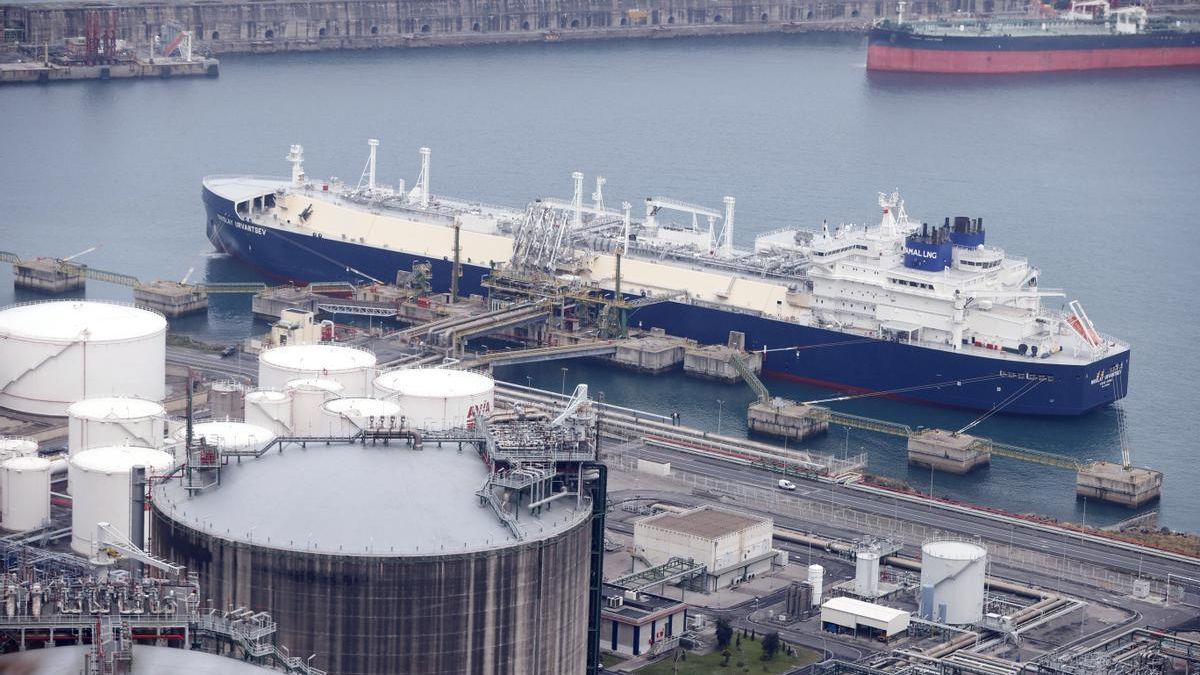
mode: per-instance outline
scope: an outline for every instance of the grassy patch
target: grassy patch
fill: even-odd
[[[702,655],[688,653],[686,660],[682,660],[675,664],[670,657],[638,670],[639,675],[723,675],[779,675],[800,666],[819,661],[819,654],[795,646],[796,656],[792,657],[784,653],[777,653],[773,659],[765,662],[761,660],[761,638],[755,641],[742,639],[740,651],[731,647],[732,654],[727,665],[723,666],[724,657],[718,652]]]

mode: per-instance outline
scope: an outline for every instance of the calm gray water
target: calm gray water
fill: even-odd
[[[737,196],[739,239],[748,244],[754,232],[794,224],[876,221],[875,192],[899,187],[913,216],[933,221],[958,213],[985,217],[991,241],[1036,262],[1046,287],[1063,287],[1080,299],[1099,328],[1134,344],[1131,393],[1125,404],[1135,461],[1167,471],[1162,520],[1169,526],[1200,531],[1200,471],[1195,464],[1198,300],[1200,239],[1193,194],[1200,181],[1200,70],[971,78],[866,75],[864,45],[845,36],[788,36],[225,58],[221,79],[67,84],[0,89],[0,249],[27,255],[67,255],[97,244],[87,263],[151,278],[180,278],[189,270],[219,281],[255,278],[234,261],[213,256],[204,236],[199,178],[208,173],[285,173],[287,144],[304,143],[309,175],[356,179],[366,158],[365,138],[380,137],[379,178],[415,180],[418,145],[432,146],[434,191],[517,206],[536,195],[569,196],[572,170],[605,175],[610,203],[658,193],[718,207],[724,194]],[[587,378],[613,402],[682,414],[690,424],[716,428],[719,399],[723,430],[744,429],[745,387],[696,383],[676,375],[648,381],[587,364],[570,364],[567,383]],[[1073,499],[1071,474],[1000,459],[990,470],[966,478],[934,477],[937,494],[1079,520],[1084,506]],[[1074,421],[994,417],[976,430],[983,435],[1078,457],[1118,459],[1115,414],[1107,409]],[[928,473],[909,469],[895,443],[860,432],[837,432],[816,445],[829,451],[868,449],[873,470],[928,485]],[[208,315],[176,326],[219,340],[250,332],[247,298],[219,298]],[[971,414],[860,400],[848,409],[910,423],[958,428]],[[562,383],[559,364],[506,374],[556,390]],[[777,394],[811,400],[825,392],[769,381]],[[1088,504],[1088,522],[1114,520],[1126,512]],[[9,270],[0,271],[0,303],[31,298],[13,295]],[[127,291],[92,283],[93,297],[128,298]]]

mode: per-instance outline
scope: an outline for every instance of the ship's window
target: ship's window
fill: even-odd
[[[215,41],[220,39],[220,35],[219,31],[213,31],[211,35],[211,39]]]
[[[267,29],[265,33],[265,38],[269,40],[274,38],[275,34],[273,29]]]

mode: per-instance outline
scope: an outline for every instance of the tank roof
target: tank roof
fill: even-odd
[[[378,376],[375,381],[376,386],[404,395],[428,397],[467,396],[481,394],[495,387],[492,378],[474,372],[448,369],[414,368],[389,371]]]
[[[322,407],[327,411],[334,414],[356,417],[400,415],[400,407],[396,402],[370,398],[347,397],[330,400],[324,403]]]
[[[250,401],[261,400],[265,400],[279,402],[287,399],[289,395],[285,392],[272,390],[256,390],[246,393],[246,400]]]
[[[92,341],[117,341],[147,336],[165,332],[167,325],[166,319],[158,313],[128,305],[91,301],[65,300],[13,305],[0,311],[0,335],[47,341],[68,342],[85,339]]]
[[[269,443],[275,438],[275,434],[270,430],[254,424],[232,421],[213,421],[193,425],[193,438],[203,437],[219,448],[237,448],[250,446],[261,447]],[[185,440],[187,432],[186,427],[178,429],[174,435],[177,440]]]
[[[264,351],[260,356],[261,361],[276,367],[307,371],[323,371],[334,372],[370,368],[376,365],[376,358],[374,354],[364,349],[342,345],[330,344],[314,344],[310,345],[287,345]]]
[[[973,560],[986,556],[986,549],[979,545],[968,542],[949,540],[943,541],[933,541],[925,543],[922,547],[922,554],[948,560]]]
[[[96,419],[132,419],[163,415],[166,409],[159,403],[142,399],[129,397],[106,397],[98,398],[84,399],[71,404],[68,408],[68,415],[79,418]]]
[[[106,446],[81,451],[71,457],[70,462],[76,467],[83,470],[110,473],[127,473],[136,465],[146,466],[149,471],[169,469],[174,461],[172,456],[162,451],[144,447],[132,446]]]
[[[194,675],[263,675],[272,673],[278,675],[279,671],[244,662],[238,659],[184,649],[138,645],[134,649],[131,675],[153,675],[172,672]],[[67,645],[4,655],[0,657],[0,669],[11,667],[17,672],[32,672],[41,675],[77,675],[90,646]]]
[[[36,456],[17,456],[5,460],[2,465],[5,470],[24,471],[48,471],[52,463],[48,459]]]
[[[180,480],[160,481],[154,488],[154,506],[172,520],[197,530],[260,547],[336,555],[394,557],[451,554],[494,549],[518,544],[493,510],[481,505],[476,492],[490,474],[476,452],[427,446],[425,450],[413,450],[399,445],[311,444],[305,449],[293,446],[224,468],[220,486],[189,496]],[[558,499],[536,516],[523,506],[516,522],[528,542],[566,531],[586,517],[591,507],[577,508],[574,498]]]
[[[333,393],[339,393],[345,388],[342,384],[334,380],[318,378],[298,378],[293,380],[289,380],[285,385],[288,390],[323,391]]]

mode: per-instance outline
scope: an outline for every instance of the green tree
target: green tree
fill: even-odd
[[[734,632],[732,627],[727,619],[723,617],[717,619],[715,629],[718,648],[723,650],[729,647]]]
[[[772,632],[765,635],[762,642],[762,656],[763,660],[772,660],[781,647],[781,640],[778,632]]]

